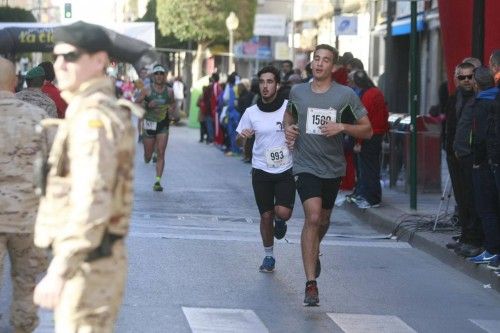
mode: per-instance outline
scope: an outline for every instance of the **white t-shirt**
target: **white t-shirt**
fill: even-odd
[[[256,104],[246,109],[238,125],[236,130],[239,134],[245,129],[250,129],[255,131],[255,142],[253,148],[252,166],[257,169],[270,173],[275,174],[284,172],[292,167],[292,155],[288,149],[285,141],[285,137],[283,125],[283,117],[288,102],[286,99],[282,106],[277,110],[273,112],[264,112],[260,110]]]
[[[180,81],[176,80],[173,82],[173,86],[174,98],[177,99],[184,99],[184,84]]]

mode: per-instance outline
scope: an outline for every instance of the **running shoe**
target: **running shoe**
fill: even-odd
[[[265,256],[265,257],[262,264],[259,268],[260,272],[269,273],[273,272],[275,268],[275,260],[273,257],[269,256]]]
[[[484,250],[482,247],[470,244],[464,243],[461,246],[454,249],[454,252],[458,255],[469,258],[471,257],[475,257],[481,254]]]
[[[155,163],[157,162],[157,155],[155,151],[152,155],[152,162]]]
[[[159,183],[158,181],[154,183],[153,188],[154,191],[161,192],[163,191],[163,187],[161,186],[160,181]]]
[[[282,239],[286,234],[287,230],[287,226],[286,221],[280,220],[275,220],[274,229],[274,235],[276,239]]]
[[[468,258],[469,261],[478,264],[488,264],[498,258],[498,255],[496,254],[492,254],[485,250],[485,251],[478,255],[474,257]]]
[[[320,275],[321,273],[321,263],[319,258],[318,257],[316,264],[315,272],[315,276],[317,279]]]
[[[495,270],[496,271],[500,271],[500,256],[497,255],[496,259],[495,259],[491,261],[490,262],[487,267],[489,269]]]
[[[316,283],[308,283],[310,284],[306,285],[305,292],[304,305],[307,306],[318,306],[319,304],[319,294],[318,290],[317,285]]]
[[[354,193],[349,194],[345,196],[345,200],[349,203],[355,203],[356,201],[359,197],[358,195],[353,192]]]
[[[358,207],[358,208],[362,209],[375,208],[380,207],[380,203],[372,204],[370,204],[367,200],[362,197],[357,197],[355,201],[355,203]]]

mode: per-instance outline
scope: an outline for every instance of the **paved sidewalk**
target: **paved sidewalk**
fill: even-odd
[[[382,204],[379,208],[360,209],[353,203],[344,202],[341,207],[370,224],[378,230],[389,234],[393,232],[403,219],[408,222],[403,223],[397,234],[401,239],[409,242],[412,246],[430,254],[446,264],[478,280],[486,288],[490,288],[500,291],[500,276],[483,265],[477,265],[469,262],[464,258],[456,255],[452,250],[448,250],[445,245],[451,241],[452,236],[459,233],[455,230],[450,230],[452,225],[449,220],[454,210],[454,202],[452,197],[448,209],[449,217],[444,217],[448,197],[443,198],[442,207],[440,213],[440,220],[435,231],[431,231],[441,202],[442,193],[417,193],[417,210],[410,209],[409,193],[404,192],[384,187]],[[427,231],[418,231],[411,235],[416,221],[425,222]],[[342,202],[342,196],[349,193],[342,193],[336,203]],[[445,283],[448,281],[436,281],[436,283]]]

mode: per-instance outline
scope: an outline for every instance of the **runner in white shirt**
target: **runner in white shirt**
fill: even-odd
[[[278,239],[284,238],[287,229],[286,222],[291,216],[295,199],[295,185],[292,173],[292,157],[287,147],[282,122],[288,101],[277,95],[280,77],[279,70],[271,65],[261,69],[258,74],[260,94],[257,104],[247,108],[242,117],[236,130],[238,134],[237,139],[238,145],[255,134],[255,142],[253,147],[252,168],[252,182],[255,198],[261,217],[260,230],[265,252],[265,257],[260,268],[260,272],[274,272],[275,262],[273,251],[274,240],[273,235]]]

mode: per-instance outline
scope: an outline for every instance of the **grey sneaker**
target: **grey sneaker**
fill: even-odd
[[[474,257],[482,253],[484,250],[483,248],[473,245],[464,243],[462,246],[454,250],[456,254],[457,254],[464,257]]]
[[[380,207],[380,203],[372,204],[371,204],[365,199],[361,197],[359,197],[355,202],[358,207],[358,208],[362,209],[375,208]]]
[[[349,203],[355,203],[360,198],[359,195],[358,195],[353,192],[354,193],[349,194],[345,196],[345,200]]]

